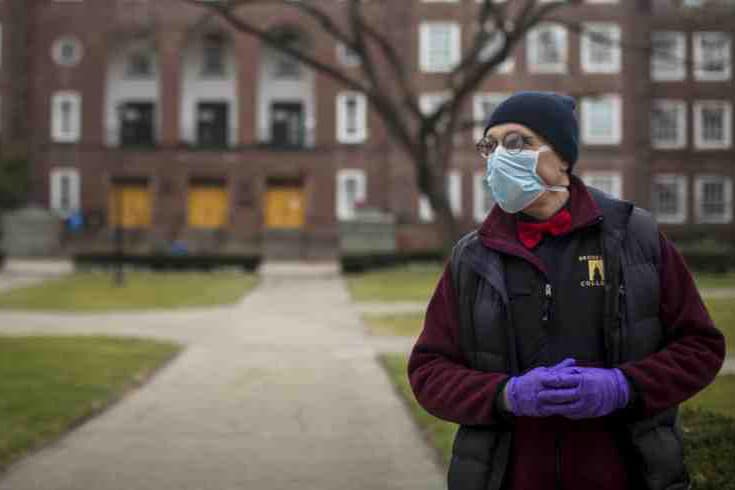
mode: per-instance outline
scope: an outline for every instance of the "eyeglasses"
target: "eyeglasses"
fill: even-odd
[[[512,131],[505,134],[502,139],[502,146],[511,154],[518,154],[525,148],[532,145],[532,141],[530,137],[526,136],[519,132]],[[487,158],[495,151],[499,144],[498,140],[488,134],[478,141],[476,145],[477,150],[483,158]]]

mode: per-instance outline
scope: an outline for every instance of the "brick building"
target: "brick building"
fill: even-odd
[[[27,135],[33,178],[32,198],[65,216],[80,210],[87,220],[84,232],[68,246],[76,250],[109,250],[113,228],[119,224],[125,229],[129,250],[152,252],[182,241],[190,250],[224,253],[281,252],[303,257],[320,257],[338,254],[338,222],[352,219],[360,204],[393,213],[398,223],[398,243],[403,250],[437,246],[432,209],[416,189],[414,171],[359,93],[354,93],[213,18],[203,20],[201,9],[183,5],[180,0],[0,0],[2,47],[0,98],[3,146]],[[582,143],[577,173],[590,183],[653,210],[667,232],[675,236],[710,234],[734,241],[732,186],[734,163],[732,108],[735,90],[731,66],[735,8],[704,1],[587,0],[554,14],[582,30],[547,21],[526,35],[503,66],[480,86],[465,111],[479,122],[507,95],[521,89],[553,90],[577,97]],[[386,3],[371,13],[402,48],[420,92],[421,109],[428,111],[444,96],[445,73],[471,40],[478,3],[474,0],[408,0]],[[457,135],[453,167],[446,177],[451,206],[465,230],[478,225],[491,205],[482,185],[484,165],[473,147],[479,131]],[[355,69],[359,60],[290,10],[282,7],[259,10],[258,24],[278,31],[327,60]],[[622,42],[618,46],[596,41],[595,32]]]

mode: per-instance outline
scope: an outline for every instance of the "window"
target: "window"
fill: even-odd
[[[461,173],[456,170],[452,170],[446,176],[446,192],[452,214],[456,217],[461,216],[462,212],[462,200],[461,195],[462,181]],[[434,221],[434,210],[427,195],[420,193],[418,203],[418,209],[419,221],[424,222],[430,222]]]
[[[490,61],[495,54],[501,50],[504,44],[503,33],[499,31],[493,31],[489,36],[488,40],[483,48],[479,51],[478,58],[479,62],[484,63]],[[507,58],[496,67],[496,73],[508,73],[513,71],[515,63],[510,53]]]
[[[661,174],[653,176],[652,203],[652,211],[659,223],[676,224],[684,223],[686,220],[687,184],[686,177],[682,175],[666,174]]]
[[[666,81],[683,80],[686,76],[686,54],[685,37],[684,33],[669,31],[652,32],[651,39],[651,79],[658,81]]]
[[[485,172],[476,172],[473,176],[473,200],[474,208],[473,213],[475,221],[479,223],[484,221],[494,204],[494,200],[490,191],[485,183]]]
[[[221,77],[225,75],[225,41],[221,34],[210,34],[204,37],[202,48],[203,48],[202,57],[202,67],[201,72],[203,76],[214,77]]]
[[[358,92],[343,92],[337,95],[337,141],[341,143],[352,144],[363,143],[367,138],[367,104],[365,95]]]
[[[224,102],[199,102],[197,105],[197,141],[199,146],[206,147],[226,147],[228,143],[228,104]]]
[[[51,170],[50,175],[50,208],[63,218],[66,218],[74,212],[80,210],[80,180],[79,171],[74,168],[56,168]]]
[[[126,77],[131,78],[150,78],[154,75],[153,70],[153,64],[152,53],[146,50],[133,50],[128,55],[126,67]]]
[[[615,24],[603,23],[586,23],[583,28],[583,33],[581,37],[581,63],[583,71],[590,73],[618,73],[621,68],[621,49],[620,45],[621,37],[621,30],[619,26]]]
[[[337,46],[337,58],[340,64],[351,67],[357,66],[361,64],[361,61],[359,55],[353,51],[344,44],[340,42]]]
[[[451,210],[453,215],[457,217],[462,215],[462,174],[457,170],[451,170],[447,175],[447,192]]]
[[[81,42],[76,37],[70,36],[65,36],[54,41],[51,52],[53,60],[59,65],[69,67],[77,65],[81,61],[83,54],[83,50]]]
[[[301,148],[305,145],[306,133],[304,107],[303,102],[295,102],[275,101],[271,103],[271,145],[281,148]]]
[[[62,143],[71,143],[78,142],[81,137],[81,95],[77,92],[57,92],[52,96],[51,109],[51,137],[52,141]]]
[[[732,221],[732,178],[720,175],[700,175],[695,178],[695,204],[697,223],[728,223]]]
[[[422,194],[419,196],[418,207],[418,214],[420,222],[432,222],[434,219],[434,213],[433,208],[430,203],[428,196]]]
[[[274,58],[273,69],[273,78],[278,79],[300,79],[302,72],[302,67],[300,61],[293,57],[285,53],[277,51],[273,51]]]
[[[621,99],[619,95],[615,94],[592,97],[583,98],[581,105],[582,127],[582,139],[584,143],[589,145],[608,144],[619,144],[622,138],[621,119]]]
[[[711,100],[707,101],[698,101],[694,102],[694,137],[695,147],[701,149],[721,149],[730,148],[732,139],[731,110],[731,105],[728,101]]]
[[[705,81],[718,81],[730,79],[731,73],[731,39],[729,33],[719,32],[698,32],[693,34],[694,77],[698,80]]]
[[[119,110],[120,124],[120,146],[152,146],[154,143],[154,104],[150,102],[129,102],[121,105]]]
[[[582,173],[582,178],[586,185],[596,188],[611,195],[616,198],[622,199],[623,195],[622,188],[622,176],[620,172],[610,171],[591,171]]]
[[[441,91],[443,92],[438,92],[424,93],[419,96],[419,108],[423,115],[429,116],[438,110],[440,106],[448,100],[451,95],[449,92]],[[447,118],[443,116],[443,117],[439,119],[437,126],[437,130],[441,131],[446,128]],[[461,133],[455,133],[455,142],[461,135]]]
[[[474,140],[479,141],[483,136],[485,125],[492,113],[499,104],[508,97],[508,94],[502,93],[483,93],[481,94],[475,94],[473,101],[473,113],[476,124],[474,132]]]
[[[434,92],[430,93],[424,93],[419,96],[419,104],[422,114],[429,115],[433,113],[445,102],[449,99],[451,93],[445,92]]]
[[[528,68],[531,73],[565,73],[567,70],[567,32],[565,27],[559,24],[547,23],[542,23],[537,27],[528,32],[527,39],[527,46]]]
[[[687,109],[685,101],[660,99],[654,99],[652,103],[651,122],[651,143],[654,148],[663,149],[674,149],[686,147],[687,141]]]
[[[420,57],[419,64],[423,72],[433,73],[450,72],[459,61],[461,48],[460,27],[458,23],[432,22],[425,22],[420,25]]]
[[[337,192],[336,199],[336,212],[338,220],[351,220],[355,218],[355,212],[358,206],[366,201],[366,175],[364,170],[358,169],[340,169],[337,174],[337,179],[336,188]]]

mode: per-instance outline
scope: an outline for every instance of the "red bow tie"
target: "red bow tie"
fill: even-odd
[[[530,222],[517,220],[517,232],[519,240],[529,249],[534,248],[542,239],[544,234],[550,234],[556,236],[564,234],[570,229],[572,220],[570,212],[566,208],[562,208],[562,210],[558,212],[551,218],[542,222]]]

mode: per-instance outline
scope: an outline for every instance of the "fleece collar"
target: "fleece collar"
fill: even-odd
[[[495,251],[520,257],[526,259],[543,272],[546,273],[546,267],[533,253],[524,247],[517,237],[516,224],[516,215],[507,213],[496,205],[486,218],[479,229],[478,234],[483,245]],[[601,221],[603,217],[602,211],[584,183],[576,175],[570,175],[569,198],[569,209],[573,219],[568,233],[593,225]]]

